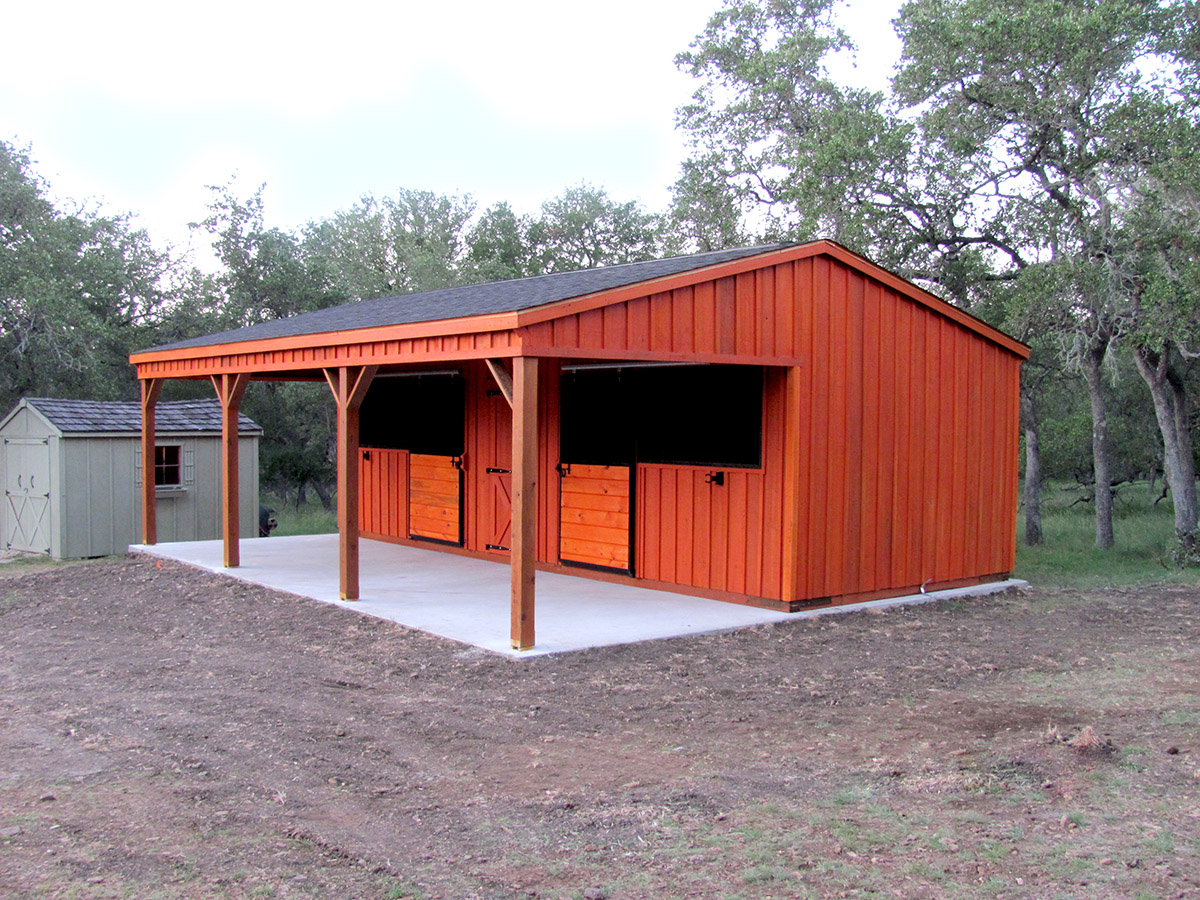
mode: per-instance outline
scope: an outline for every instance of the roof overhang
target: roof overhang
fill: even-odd
[[[822,240],[767,251],[733,260],[566,299],[518,311],[411,323],[147,351],[131,354],[130,361],[138,367],[138,377],[204,378],[218,371],[252,372],[264,378],[320,378],[320,370],[332,364],[383,364],[404,365],[424,361],[442,361],[521,356],[524,328],[646,296],[816,256],[828,256],[987,339],[1024,360],[1030,356],[1029,347],[952,304],[834,242]],[[433,343],[450,340],[450,348],[418,358],[386,360],[378,357],[377,348],[400,344]],[[584,350],[539,347],[540,354],[564,357],[596,355]],[[460,340],[472,336],[485,339],[469,341]]]

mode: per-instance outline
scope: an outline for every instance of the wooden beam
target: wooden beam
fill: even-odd
[[[249,378],[248,373],[213,375],[212,381],[222,407],[222,514],[225,567],[231,568],[240,566],[240,514],[239,491],[239,409]]]
[[[147,545],[157,544],[156,514],[156,405],[161,393],[163,380],[158,378],[150,378],[140,381],[142,426],[141,441],[142,465],[142,521],[143,543]]]
[[[358,366],[324,370],[325,377],[333,393],[337,409],[337,515],[339,538],[339,595],[343,600],[354,601],[359,599],[359,542],[360,534],[359,511],[359,410],[379,366]]]
[[[511,641],[513,649],[524,650],[533,649],[535,636],[535,589],[538,445],[538,359],[534,357],[516,357],[513,361],[512,480],[511,569]]]
[[[799,600],[800,582],[800,552],[801,478],[800,457],[802,418],[802,370],[799,366],[786,368],[783,453],[782,592],[781,599],[784,604],[791,604]]]
[[[514,407],[514,394],[513,377],[506,368],[502,359],[487,358],[486,363],[510,408]]]

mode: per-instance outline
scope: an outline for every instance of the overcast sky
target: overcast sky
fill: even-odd
[[[5,58],[0,70],[0,139],[31,146],[38,169],[59,196],[98,202],[106,212],[133,212],[157,240],[186,241],[186,223],[203,217],[208,184],[224,184],[235,171],[246,192],[265,181],[268,224],[292,227],[350,206],[364,193],[390,194],[400,187],[472,194],[482,206],[505,199],[525,213],[581,180],[603,187],[617,200],[638,199],[651,209],[662,208],[687,147],[674,126],[674,111],[696,86],[675,68],[672,59],[694,39],[721,0],[612,0],[586,4],[560,0],[343,2],[208,0],[202,3],[41,1],[9,4],[5,11]],[[861,47],[855,80],[881,87],[900,50],[889,23],[899,0],[849,0],[842,19]]]

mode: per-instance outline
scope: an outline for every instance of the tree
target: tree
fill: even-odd
[[[221,268],[214,274],[192,272],[180,288],[181,296],[161,325],[161,341],[245,326],[335,305],[349,300],[346,288],[338,282],[326,257],[313,251],[293,233],[266,225],[262,185],[246,198],[239,197],[234,183],[214,188],[208,216],[194,227],[209,234]],[[331,501],[330,485],[335,474],[330,452],[332,444],[332,400],[324,384],[258,382],[249,386],[242,409],[265,429],[259,457],[262,480],[283,497],[302,498],[306,488],[312,485],[328,508]]]
[[[722,169],[724,158],[717,154],[711,153],[705,156],[684,161],[682,174],[673,186],[670,216],[671,231],[683,239],[685,247],[696,252],[706,252],[743,246],[753,241],[743,226],[737,194],[731,187],[729,175]]]
[[[531,227],[531,234],[546,272],[557,272],[639,261],[662,255],[662,223],[660,217],[647,212],[634,200],[622,203],[611,200],[604,189],[583,184],[566,189],[560,196],[544,202],[541,216]]]
[[[543,273],[544,263],[537,246],[533,220],[526,216],[518,216],[508,203],[497,203],[487,209],[471,227],[466,238],[467,249],[465,267],[469,281],[480,283],[526,277]]]
[[[172,261],[154,248],[145,231],[133,228],[126,216],[104,216],[87,209],[64,211],[48,200],[49,187],[34,171],[28,152],[0,141],[0,351],[6,363],[0,371],[0,406],[7,408],[22,395],[41,394],[94,399],[114,399],[134,396],[136,387],[126,355],[144,342],[166,299],[165,280]]]
[[[825,63],[852,46],[832,18],[833,0],[730,0],[677,63],[703,82],[679,118],[697,146],[677,187],[677,201],[696,206],[714,197],[707,221],[725,222],[721,204],[732,196],[745,221],[766,238],[833,238],[930,287],[941,296],[1018,333],[1027,321],[1051,328],[1086,380],[1092,405],[1097,544],[1112,545],[1112,513],[1104,372],[1118,343],[1137,331],[1148,353],[1177,346],[1148,331],[1145,292],[1118,262],[1132,199],[1147,189],[1149,175],[1180,147],[1195,147],[1194,104],[1196,73],[1195,5],[1176,0],[1160,4],[1120,0],[909,0],[896,22],[905,53],[889,94],[851,89],[832,80]],[[1194,484],[1185,473],[1188,442],[1167,433],[1186,419],[1158,400],[1174,487],[1180,535],[1195,527]],[[1151,391],[1166,397],[1169,365]],[[1041,287],[1037,311],[1026,301]],[[689,212],[687,218],[705,223],[705,215]]]
[[[981,147],[996,201],[994,217],[1016,222],[1029,241],[1050,250],[1054,262],[1067,276],[1070,286],[1062,294],[1068,327],[1074,330],[1093,406],[1098,545],[1112,546],[1110,478],[1101,369],[1115,340],[1134,330],[1142,333],[1133,350],[1158,409],[1180,539],[1192,540],[1197,514],[1190,441],[1181,431],[1182,416],[1170,404],[1164,335],[1149,335],[1140,303],[1144,287],[1123,262],[1130,213],[1154,168],[1175,155],[1173,143],[1186,134],[1194,144],[1195,126],[1190,111],[1170,85],[1182,77],[1172,56],[1176,23],[1186,7],[1179,3],[1152,4],[1133,0],[911,0],[902,8],[896,27],[904,42],[904,56],[893,88],[911,108],[921,108],[922,131],[944,142]],[[1141,227],[1132,243],[1144,247],[1154,232]]]
[[[333,280],[352,300],[436,289],[461,283],[466,245],[465,232],[476,208],[470,196],[439,195],[432,192],[400,189],[394,197],[377,198],[367,194],[354,206],[308,226],[303,243],[305,250],[324,261]]]
[[[263,184],[244,200],[237,195],[235,182],[222,186],[209,186],[212,193],[208,216],[192,228],[208,234],[222,270],[210,278],[192,277],[191,286],[209,295],[193,298],[193,307],[209,311],[219,328],[236,328],[343,303],[348,299],[347,291],[337,280],[326,258],[309,250],[296,235],[278,228],[266,228],[264,215]]]

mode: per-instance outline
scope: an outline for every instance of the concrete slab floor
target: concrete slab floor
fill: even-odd
[[[338,599],[338,536],[334,534],[244,539],[240,545],[241,566],[233,570],[222,567],[222,541],[203,541],[131,546],[130,550],[183,562],[242,580],[340,606],[511,657],[521,658],[686,635],[717,632],[823,614],[999,591],[1025,582],[1013,581],[795,613],[780,612],[555,573],[536,573],[536,647],[527,651],[514,651],[509,645],[510,609],[510,570],[506,564],[365,539],[360,544],[360,601],[349,602]]]

